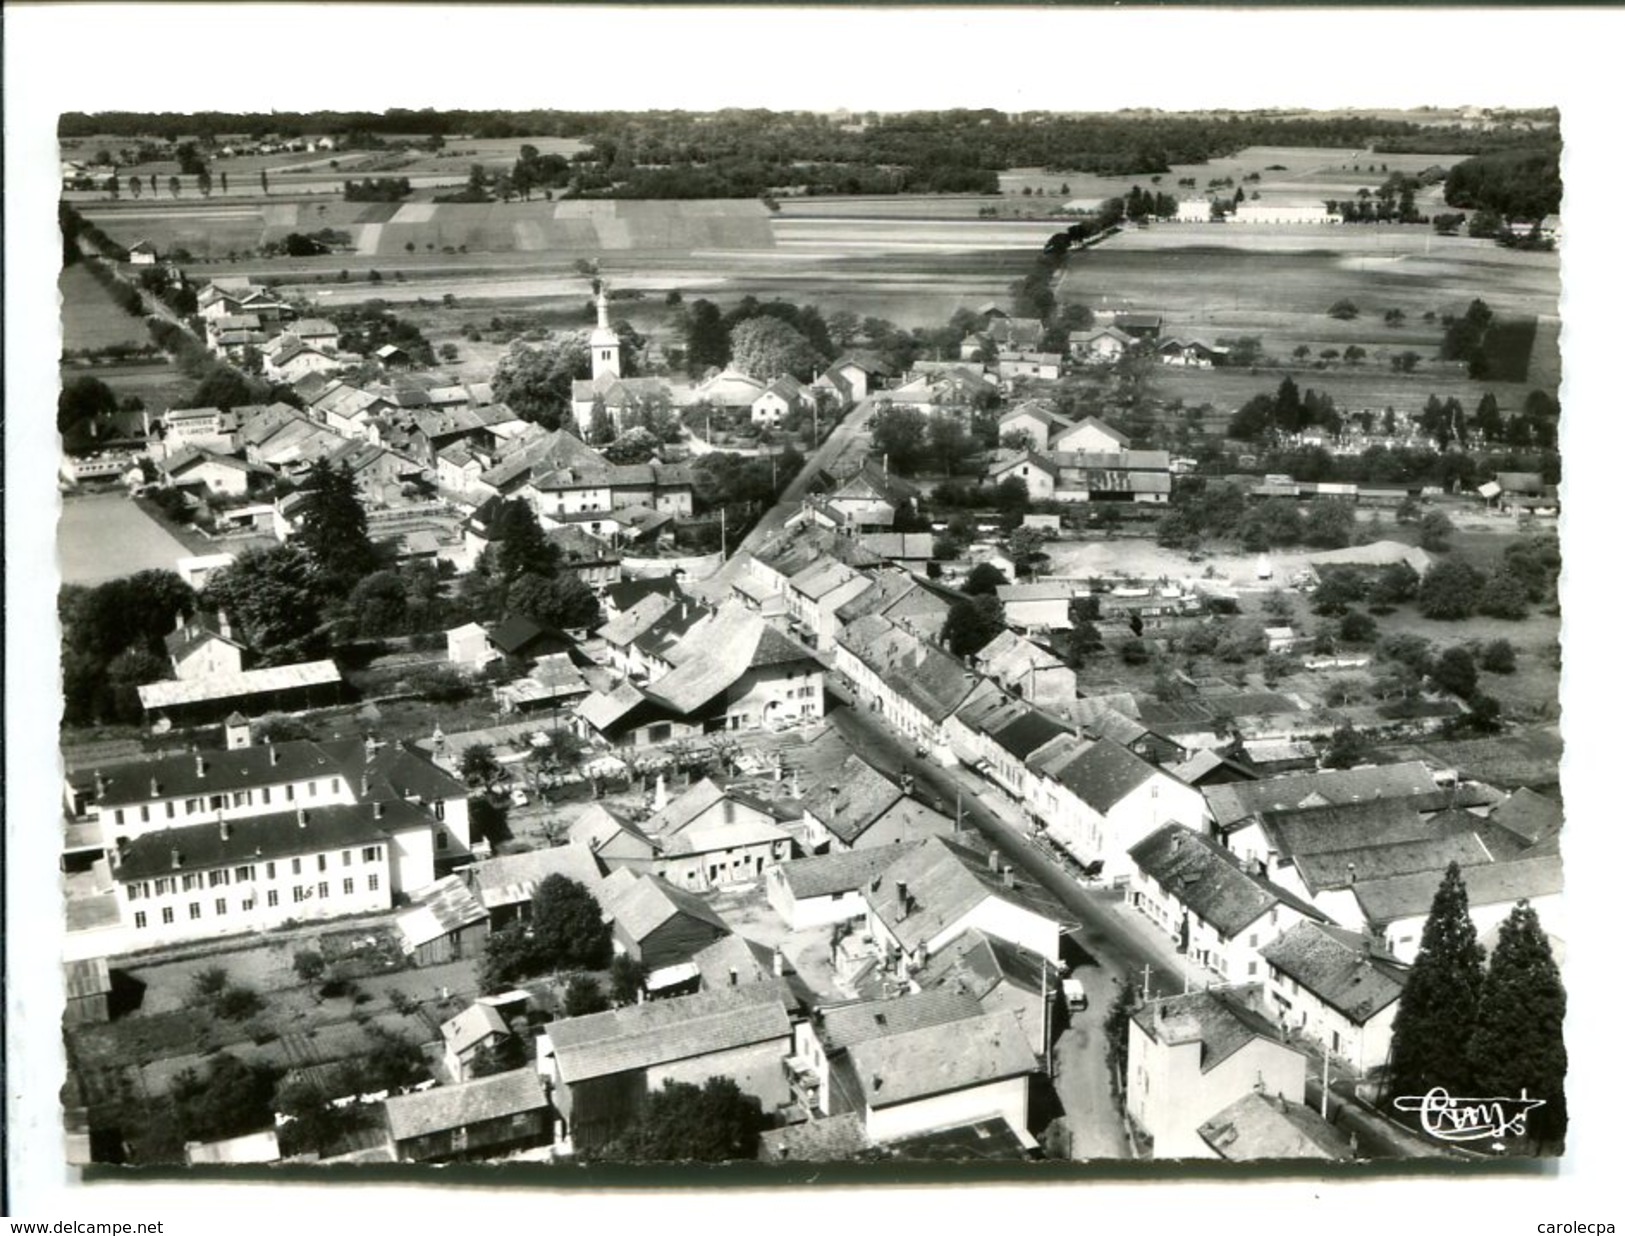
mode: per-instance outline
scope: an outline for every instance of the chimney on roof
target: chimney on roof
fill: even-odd
[[[302,807],[297,810],[297,823],[299,828],[303,829],[308,827],[309,819],[309,812]]]
[[[171,865],[172,869],[180,869],[182,865],[182,859],[180,850],[172,847],[171,852]]]
[[[232,633],[230,621],[226,609],[222,608],[217,611],[217,624],[220,635],[224,638],[228,640],[232,638]]]
[[[1016,882],[1016,875],[1014,866],[1004,868],[1003,877],[1005,888],[1014,889]]]
[[[991,872],[998,874],[1001,868],[1000,856],[998,850],[991,850],[988,855],[988,867]]]
[[[196,776],[201,779],[205,774],[205,763],[202,755],[198,754],[195,758],[195,764]]]
[[[738,972],[736,967],[729,966],[729,986],[738,986]]]
[[[149,791],[151,797],[159,797],[160,793],[160,788],[158,780],[155,776],[150,779]]]
[[[219,821],[220,840],[227,841],[230,837],[230,823],[222,816]]]
[[[1183,839],[1182,835],[1176,830],[1171,839],[1171,853],[1175,854],[1179,853]]]
[[[360,793],[362,797],[366,797],[369,793],[371,784],[370,775],[364,772],[361,781]]]
[[[773,973],[775,977],[782,977],[784,973],[784,957],[782,951],[775,949],[773,955]]]
[[[1354,885],[1357,880],[1356,866],[1351,860],[1347,865],[1348,882],[1350,886]]]
[[[382,801],[374,801],[372,814],[374,820],[382,820],[384,813],[384,805]]]
[[[98,800],[103,796],[106,790],[106,779],[101,769],[98,768],[94,774],[94,783],[95,795]]]

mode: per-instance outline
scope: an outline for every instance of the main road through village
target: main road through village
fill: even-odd
[[[1016,866],[1055,896],[1077,921],[1074,936],[1094,963],[1077,971],[1088,992],[1091,1007],[1062,1035],[1057,1047],[1056,1091],[1066,1112],[1071,1158],[1125,1158],[1128,1147],[1110,1095],[1104,1048],[1104,1017],[1118,981],[1136,984],[1149,997],[1182,993],[1207,981],[1199,971],[1185,969],[1173,948],[1158,949],[1151,931],[1139,935],[1115,909],[1113,895],[1085,887],[1030,840],[1017,814],[997,791],[964,767],[950,769],[917,757],[903,740],[831,679],[830,691],[841,704],[830,711],[829,719],[878,769],[891,775],[911,773],[917,786],[929,787],[948,810],[958,812]],[[836,463],[866,430],[875,410],[874,400],[864,400],[841,422],[783,491],[779,501],[734,548],[717,572],[695,584],[696,590],[716,601],[726,597],[748,556],[779,532],[798,509],[816,474]],[[1385,1157],[1437,1157],[1440,1148],[1420,1141],[1347,1094],[1345,1087],[1334,1082],[1331,1106],[1334,1123],[1355,1135],[1360,1153]],[[1311,1079],[1309,1101],[1319,1103],[1319,1077]]]

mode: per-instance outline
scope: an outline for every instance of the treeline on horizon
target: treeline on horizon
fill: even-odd
[[[1015,167],[1040,166],[1059,173],[1158,174],[1179,163],[1200,163],[1254,146],[1374,147],[1378,152],[1473,153],[1556,148],[1556,112],[1520,113],[1520,118],[1552,122],[1551,128],[1462,128],[1356,116],[1282,117],[1268,113],[1214,115],[1007,113],[991,109],[848,115],[760,110],[619,112],[423,110],[393,109],[382,112],[164,113],[65,113],[58,123],[62,139],[109,135],[179,138],[263,133],[347,136],[374,144],[383,135],[441,137],[457,134],[485,140],[542,135],[581,139],[590,149],[574,159],[593,170],[584,192],[612,186],[635,189],[640,179],[677,197],[740,194],[747,180],[817,192],[984,191],[997,186],[989,174]],[[707,193],[687,192],[691,180],[707,182]]]

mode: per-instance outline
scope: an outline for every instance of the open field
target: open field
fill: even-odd
[[[192,551],[120,492],[71,497],[63,501],[57,539],[60,566],[63,583],[91,585],[146,569],[174,569],[177,558],[190,555]]]
[[[62,326],[63,350],[68,353],[94,350],[125,344],[140,346],[151,343],[143,318],[132,316],[115,304],[111,297],[82,264],[63,269],[57,284],[62,300]]]
[[[1197,164],[1176,164],[1158,177],[1144,174],[1121,176],[1052,172],[1039,168],[1022,168],[1000,173],[1000,189],[1007,199],[1030,187],[1035,194],[1056,195],[1065,184],[1069,200],[1091,201],[1126,194],[1135,184],[1184,197],[1205,194],[1209,181],[1230,178],[1236,183],[1228,189],[1231,194],[1247,175],[1257,173],[1261,180],[1244,184],[1249,196],[1257,190],[1260,200],[1282,205],[1313,205],[1331,196],[1340,200],[1354,197],[1361,186],[1374,191],[1390,173],[1400,171],[1414,173],[1435,165],[1448,169],[1466,156],[1456,155],[1375,154],[1365,149],[1253,146],[1231,156]],[[1195,178],[1196,192],[1178,186],[1179,179]]]
[[[130,363],[126,364],[64,365],[61,370],[63,382],[82,375],[93,376],[106,383],[122,399],[132,395],[140,398],[147,409],[160,413],[169,407],[186,406],[197,381],[184,375],[179,369],[159,356],[162,363],[146,364]]]

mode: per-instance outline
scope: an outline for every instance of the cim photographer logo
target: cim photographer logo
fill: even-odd
[[[1528,1096],[1525,1090],[1517,1097],[1454,1097],[1443,1087],[1434,1087],[1423,1096],[1397,1096],[1392,1103],[1401,1112],[1418,1113],[1423,1132],[1439,1140],[1454,1143],[1485,1141],[1499,1142],[1509,1137],[1522,1137],[1526,1132],[1528,1114],[1545,1104],[1545,1100]]]

